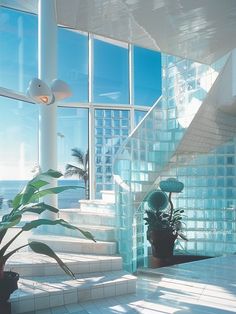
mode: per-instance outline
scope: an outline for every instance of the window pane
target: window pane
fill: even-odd
[[[115,45],[96,39],[94,41],[94,62],[93,97],[93,101],[97,103],[106,103],[125,104],[129,103],[128,80],[128,49],[126,48]]]
[[[157,99],[161,96],[161,85],[162,87],[161,80],[161,54],[158,52],[138,47],[134,47],[134,105],[152,106]]]
[[[59,180],[59,185],[73,185],[84,186],[89,183],[85,180],[88,176],[88,164],[85,166],[80,162],[78,157],[72,155],[72,149],[77,149],[81,151],[82,158],[84,158],[88,150],[88,110],[79,108],[58,108],[58,168],[64,174],[66,170],[66,165],[71,164],[69,168],[71,171],[69,175],[61,180]],[[83,189],[80,188],[75,190],[70,190],[59,194],[58,201],[59,208],[74,208],[79,207],[78,201],[87,197],[84,187]]]
[[[25,93],[29,83],[32,77],[37,77],[37,16],[32,15],[10,9],[0,7],[0,19],[1,23],[0,32],[0,40],[1,44],[0,55],[0,86],[14,90],[20,91]]]
[[[37,170],[38,160],[38,106],[8,99],[3,97],[0,97],[0,165],[0,211],[8,208],[8,200],[11,200],[24,186],[27,180],[31,179]]]
[[[58,30],[58,74],[59,78],[67,82],[72,90],[72,96],[65,101],[74,102],[88,102],[88,36],[79,33],[71,30],[59,27]]]

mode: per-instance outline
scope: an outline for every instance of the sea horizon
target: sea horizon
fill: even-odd
[[[0,210],[9,208],[8,202],[14,198],[24,187],[29,180],[0,180]],[[73,189],[63,192],[58,195],[58,208],[79,208],[79,200],[85,199],[85,188],[79,188],[77,189]],[[68,185],[85,187],[83,180],[75,179],[61,179],[57,181],[59,186],[64,186]]]

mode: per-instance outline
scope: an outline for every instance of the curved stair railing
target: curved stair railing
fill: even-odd
[[[164,170],[170,176],[172,168],[176,167],[177,159],[182,165],[197,154],[205,153],[214,147],[210,144],[206,145],[209,136],[204,137],[201,133],[201,123],[212,123],[213,128],[216,121],[206,116],[209,112],[219,118],[218,122],[222,121],[222,115],[216,109],[209,99],[209,94],[200,92],[201,86],[195,92],[194,97],[198,97],[198,101],[194,111],[185,110],[176,103],[173,115],[173,107],[169,109],[167,99],[160,98],[153,106],[125,141],[116,156],[113,165],[113,169],[115,185],[116,211],[118,250],[123,259],[124,266],[128,271],[132,272],[136,271],[137,267],[147,265],[147,250],[145,229],[143,221],[143,213],[145,205],[144,201],[146,196],[157,182]],[[214,145],[218,144],[218,130],[212,138]],[[191,142],[194,137],[195,142],[200,139],[203,145],[197,145]],[[213,85],[217,76],[211,80],[210,89]],[[194,135],[192,131],[198,131],[198,140]],[[231,120],[232,128],[235,120]],[[175,158],[177,155],[183,158]],[[201,151],[199,148],[206,147]],[[226,137],[230,137],[229,133]]]

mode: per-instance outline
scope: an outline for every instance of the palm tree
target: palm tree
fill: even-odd
[[[88,170],[89,158],[89,154],[88,149],[86,153],[85,153],[81,150],[77,148],[73,148],[72,151],[72,156],[75,157],[77,164],[78,165],[67,164],[66,167],[64,176],[67,177],[77,176],[79,179],[83,179],[85,187],[86,195],[87,200],[88,198]]]

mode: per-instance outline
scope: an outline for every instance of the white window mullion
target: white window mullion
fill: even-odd
[[[129,101],[131,109],[130,120],[131,126],[130,124],[131,130],[129,131],[132,131],[133,130],[135,125],[134,120],[134,60],[133,45],[130,44],[129,47]]]

